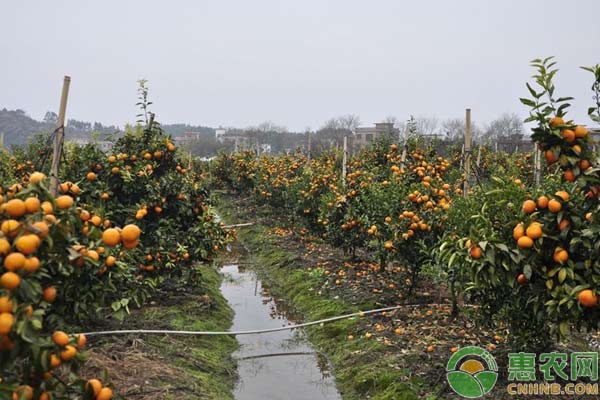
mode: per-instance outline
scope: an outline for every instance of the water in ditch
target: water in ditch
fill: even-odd
[[[256,335],[244,335],[236,336],[241,348],[233,355],[238,361],[239,380],[234,391],[235,400],[337,400],[342,399],[337,391],[326,359],[318,354],[308,341],[302,330],[287,330]],[[283,303],[275,301],[257,278],[256,274],[236,264],[222,266],[222,272],[225,278],[220,289],[235,313],[232,331],[267,329],[285,326],[294,323],[294,317]]]

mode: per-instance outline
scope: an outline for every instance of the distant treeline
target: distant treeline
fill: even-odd
[[[219,142],[215,135],[216,128],[179,123],[175,124],[161,124],[162,129],[176,140],[193,132],[180,144],[194,155],[202,157],[212,157],[220,151],[234,151],[235,145],[231,136],[244,137],[237,141],[238,148],[242,147],[255,149],[259,145],[261,152],[266,150],[276,154],[307,147],[307,132],[289,132],[286,127],[267,121],[255,126],[243,129],[235,128],[225,129],[230,139]],[[42,121],[34,120],[22,110],[9,110],[0,108],[0,133],[4,133],[4,144],[7,148],[24,145],[37,134],[47,134],[56,130],[58,116],[53,112],[47,112]],[[461,141],[465,130],[465,121],[459,118],[440,121],[434,117],[412,117],[405,122],[390,116],[384,120],[394,128],[395,141],[410,128],[411,134],[437,138],[445,142]],[[523,123],[517,115],[506,113],[488,124],[478,125],[473,123],[471,127],[474,142],[497,146],[500,150],[513,151],[502,147],[508,142],[514,147],[520,145],[524,138],[524,130]],[[349,136],[361,124],[358,115],[349,114],[327,120],[318,130],[310,132],[311,142],[311,152],[315,154],[333,148],[341,148],[344,137]],[[121,135],[122,128],[115,126],[106,126],[99,122],[86,122],[69,118],[66,128],[66,139],[81,142],[95,140],[114,140]]]
[[[24,111],[20,109],[14,110],[8,110],[5,108],[0,109],[0,133],[4,133],[4,143],[5,147],[10,147],[16,145],[23,145],[27,143],[29,139],[39,134],[52,133],[57,127],[58,116],[53,112],[47,112],[43,120],[39,121],[32,118]],[[92,123],[73,119],[69,119],[66,125],[69,138],[83,138],[90,137],[91,133],[96,133],[100,141],[108,136],[120,132],[120,128],[113,126],[105,126],[98,122]]]
[[[4,133],[4,146],[8,148],[15,146],[21,146],[27,144],[28,141],[37,135],[51,133],[58,127],[58,117],[56,113],[52,112],[47,112],[41,121],[35,119],[29,116],[25,111],[20,109],[14,110],[9,110],[4,108],[0,110],[0,133]],[[104,125],[99,122],[89,122],[72,119],[68,119],[66,126],[66,131],[67,139],[89,139],[93,136],[98,140],[102,140],[119,137],[122,132],[122,128],[111,125]],[[163,130],[173,137],[181,136],[187,132],[199,132],[201,137],[214,138],[215,132],[214,128],[184,124],[168,124],[162,126]]]

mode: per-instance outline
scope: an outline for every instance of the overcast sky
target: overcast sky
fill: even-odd
[[[247,126],[270,120],[294,130],[319,127],[326,119],[348,113],[358,114],[365,125],[392,115],[404,120],[410,115],[436,115],[442,119],[463,116],[465,107],[472,108],[475,121],[486,122],[505,112],[528,113],[517,98],[526,94],[524,84],[533,72],[527,64],[532,58],[556,55],[561,69],[557,82],[559,94],[577,97],[572,116],[589,123],[584,111],[591,103],[591,75],[577,67],[600,63],[600,0],[455,0],[423,1],[381,0],[308,0],[296,1],[272,0],[204,1],[61,0],[7,1],[0,2],[0,107],[24,109],[35,118],[42,118],[46,110],[57,110],[63,74],[73,77],[67,117],[120,125],[135,120],[137,79],[148,78],[157,118],[164,123],[183,122],[213,126]]]

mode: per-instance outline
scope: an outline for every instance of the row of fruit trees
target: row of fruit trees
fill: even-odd
[[[60,173],[60,193],[53,197],[48,189],[48,171],[41,166],[40,154],[44,153],[43,141],[11,154],[0,152],[0,397],[14,400],[83,399],[107,400],[113,397],[113,387],[95,377],[80,376],[77,371],[85,359],[86,336],[64,332],[65,327],[89,328],[109,316],[118,319],[126,318],[131,307],[142,307],[164,281],[169,280],[171,291],[180,286],[201,283],[197,264],[211,261],[230,235],[215,218],[210,206],[205,173],[177,150],[169,137],[155,124],[130,128],[108,153],[93,145],[67,147]]]
[[[220,155],[212,165],[213,178],[222,186],[241,193],[246,193],[308,227],[330,244],[355,255],[359,252],[375,261],[379,272],[391,267],[402,271],[395,283],[404,298],[410,299],[425,269],[428,277],[444,284],[457,314],[461,298],[477,308],[481,322],[507,330],[513,348],[530,351],[549,347],[555,338],[566,337],[572,330],[586,327],[595,330],[600,317],[597,294],[600,290],[600,220],[597,216],[600,187],[600,168],[592,149],[592,138],[586,125],[567,119],[570,97],[557,97],[553,80],[557,71],[555,61],[550,58],[531,62],[536,71],[532,84],[527,83],[528,96],[520,101],[531,110],[528,122],[534,125],[531,138],[547,160],[542,183],[536,186],[532,180],[531,155],[509,155],[483,151],[482,168],[466,197],[462,193],[464,174],[459,152],[447,159],[439,156],[434,149],[417,141],[409,142],[407,157],[402,157],[403,149],[390,142],[381,141],[349,159],[345,181],[341,175],[341,155],[335,151],[310,160],[301,154],[256,157],[252,152]],[[593,93],[595,104],[587,111],[593,123],[600,123],[600,65],[586,69],[594,74]]]

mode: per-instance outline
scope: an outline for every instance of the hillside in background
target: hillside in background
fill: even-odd
[[[4,108],[0,110],[0,133],[4,133],[4,147],[10,147],[16,145],[22,145],[27,143],[28,139],[38,134],[53,132],[58,125],[58,118],[56,114],[52,112],[47,112],[43,120],[39,121],[32,118],[24,111],[20,109],[14,110],[8,110]],[[91,123],[74,119],[68,119],[66,127],[66,132],[68,140],[82,140],[89,139],[92,133],[96,133],[100,141],[109,136],[120,132],[120,128],[113,126],[105,126],[98,122]]]
[[[22,110],[8,110],[5,108],[0,110],[0,133],[4,133],[4,146],[9,147],[12,145],[20,145],[26,143],[27,139],[31,136],[38,133],[50,132],[55,128],[50,124],[35,120],[30,117]]]
[[[53,132],[58,125],[57,121],[58,117],[54,112],[47,112],[42,122],[29,116],[25,111],[20,109],[14,110],[9,110],[5,108],[0,110],[0,133],[4,133],[4,146],[8,148],[12,146],[19,146],[27,143],[27,140],[38,134],[49,133]],[[103,140],[110,136],[119,136],[122,129],[116,126],[106,126],[99,122],[91,122],[81,121],[74,119],[68,119],[66,127],[67,140],[87,141],[94,134],[99,140]],[[183,136],[185,132],[199,132],[203,138],[210,141],[214,136],[215,132],[214,128],[201,126],[196,126],[178,123],[179,124],[168,124],[162,125],[163,130],[174,138],[179,136]]]

